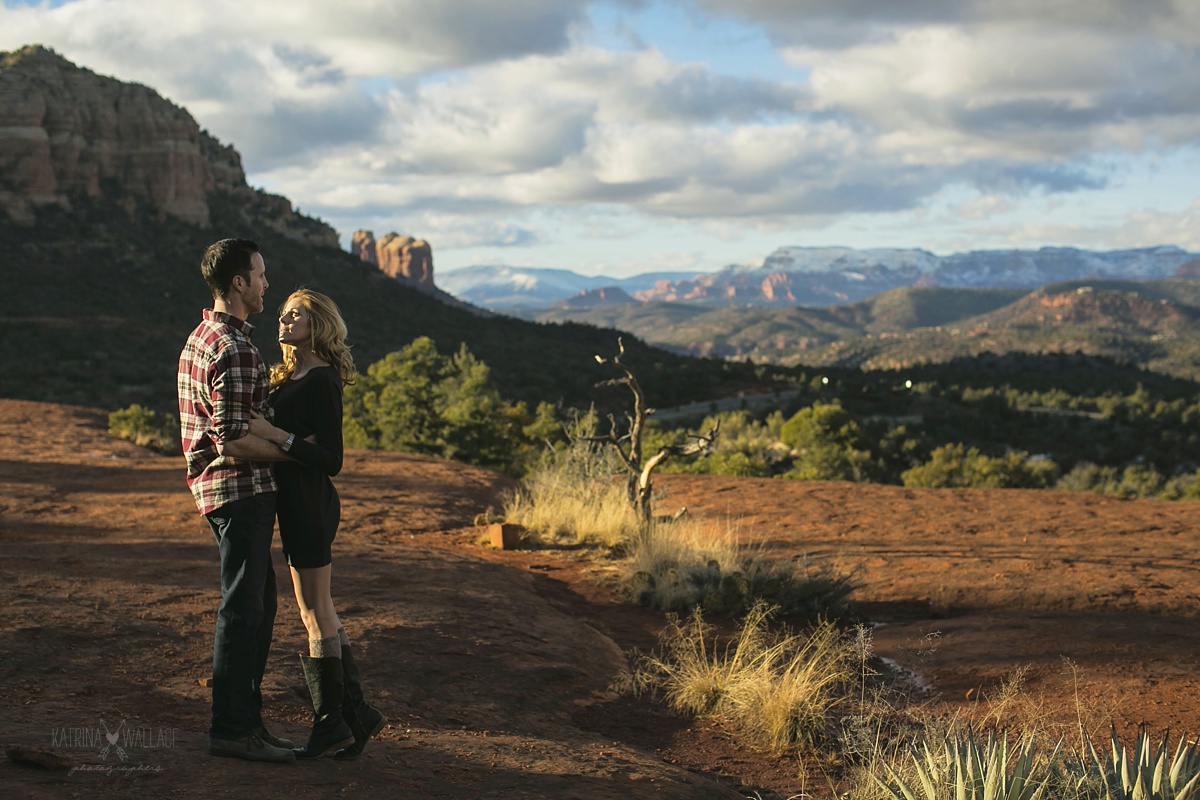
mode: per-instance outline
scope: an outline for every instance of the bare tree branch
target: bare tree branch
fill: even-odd
[[[625,375],[597,383],[596,387],[627,386],[634,396],[633,413],[626,412],[627,432],[617,437],[614,415],[608,415],[610,429],[606,436],[581,437],[586,440],[608,444],[616,449],[627,468],[627,496],[638,510],[643,524],[648,526],[651,521],[651,502],[653,491],[651,480],[651,472],[670,457],[711,453],[719,431],[719,423],[703,435],[689,435],[690,442],[663,447],[654,456],[643,462],[642,441],[646,419],[656,411],[648,406],[644,392],[631,368],[622,361],[625,351],[622,337],[618,337],[618,355],[609,358],[594,356],[598,364],[615,366]],[[627,443],[628,449],[622,446]]]

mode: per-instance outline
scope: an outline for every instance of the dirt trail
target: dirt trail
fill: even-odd
[[[204,755],[212,633],[218,596],[216,549],[182,482],[182,459],[158,456],[108,437],[98,411],[0,399],[0,609],[0,741],[72,755],[77,771],[50,772],[0,759],[0,794],[36,798],[131,796],[220,797],[298,797],[375,792],[411,798],[737,798],[739,785],[771,798],[821,789],[798,776],[797,765],[742,750],[720,723],[683,721],[652,703],[614,697],[607,686],[625,667],[624,648],[651,646],[663,616],[621,604],[600,578],[607,566],[587,551],[493,551],[480,547],[470,521],[512,484],[490,471],[420,456],[351,451],[338,482],[346,517],[335,547],[335,595],[360,657],[368,689],[392,722],[357,762],[275,766],[216,759]],[[664,505],[735,521],[779,557],[830,557],[857,574],[856,604],[873,620],[876,652],[916,672],[931,688],[923,701],[949,711],[978,702],[1016,672],[1025,671],[1025,692],[1049,720],[1070,721],[1082,702],[1091,722],[1110,712],[1122,731],[1144,721],[1156,730],[1197,731],[1200,640],[1195,624],[1200,592],[1200,537],[1195,504],[1116,500],[1092,495],[1006,491],[916,491],[893,487],[666,475]],[[302,739],[307,717],[296,651],[305,640],[279,552],[275,553],[282,594],[266,690],[267,716],[276,733]],[[122,726],[124,762],[102,734]]]

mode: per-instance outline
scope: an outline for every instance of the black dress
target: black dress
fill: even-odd
[[[277,462],[274,466],[277,487],[277,514],[283,550],[290,566],[300,569],[321,567],[331,563],[331,546],[340,521],[340,500],[331,480],[341,470],[343,454],[342,431],[342,383],[335,367],[327,366],[310,369],[302,378],[285,382],[273,391],[269,401],[274,411],[274,425],[296,435],[290,453],[298,462]],[[316,434],[316,444],[304,441],[304,437]]]

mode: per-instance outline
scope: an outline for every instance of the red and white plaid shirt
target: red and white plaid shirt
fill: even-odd
[[[250,461],[220,454],[216,445],[238,440],[248,434],[251,409],[267,417],[269,385],[267,369],[251,339],[254,327],[242,319],[205,308],[203,320],[190,335],[180,355],[177,376],[177,389],[183,450],[187,464],[187,481],[201,514],[206,514],[230,502],[276,489],[270,463]]]

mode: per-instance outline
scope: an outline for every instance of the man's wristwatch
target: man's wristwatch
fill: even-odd
[[[295,440],[295,434],[290,432],[285,442],[280,445],[281,450],[286,453],[289,452],[293,445]]]

